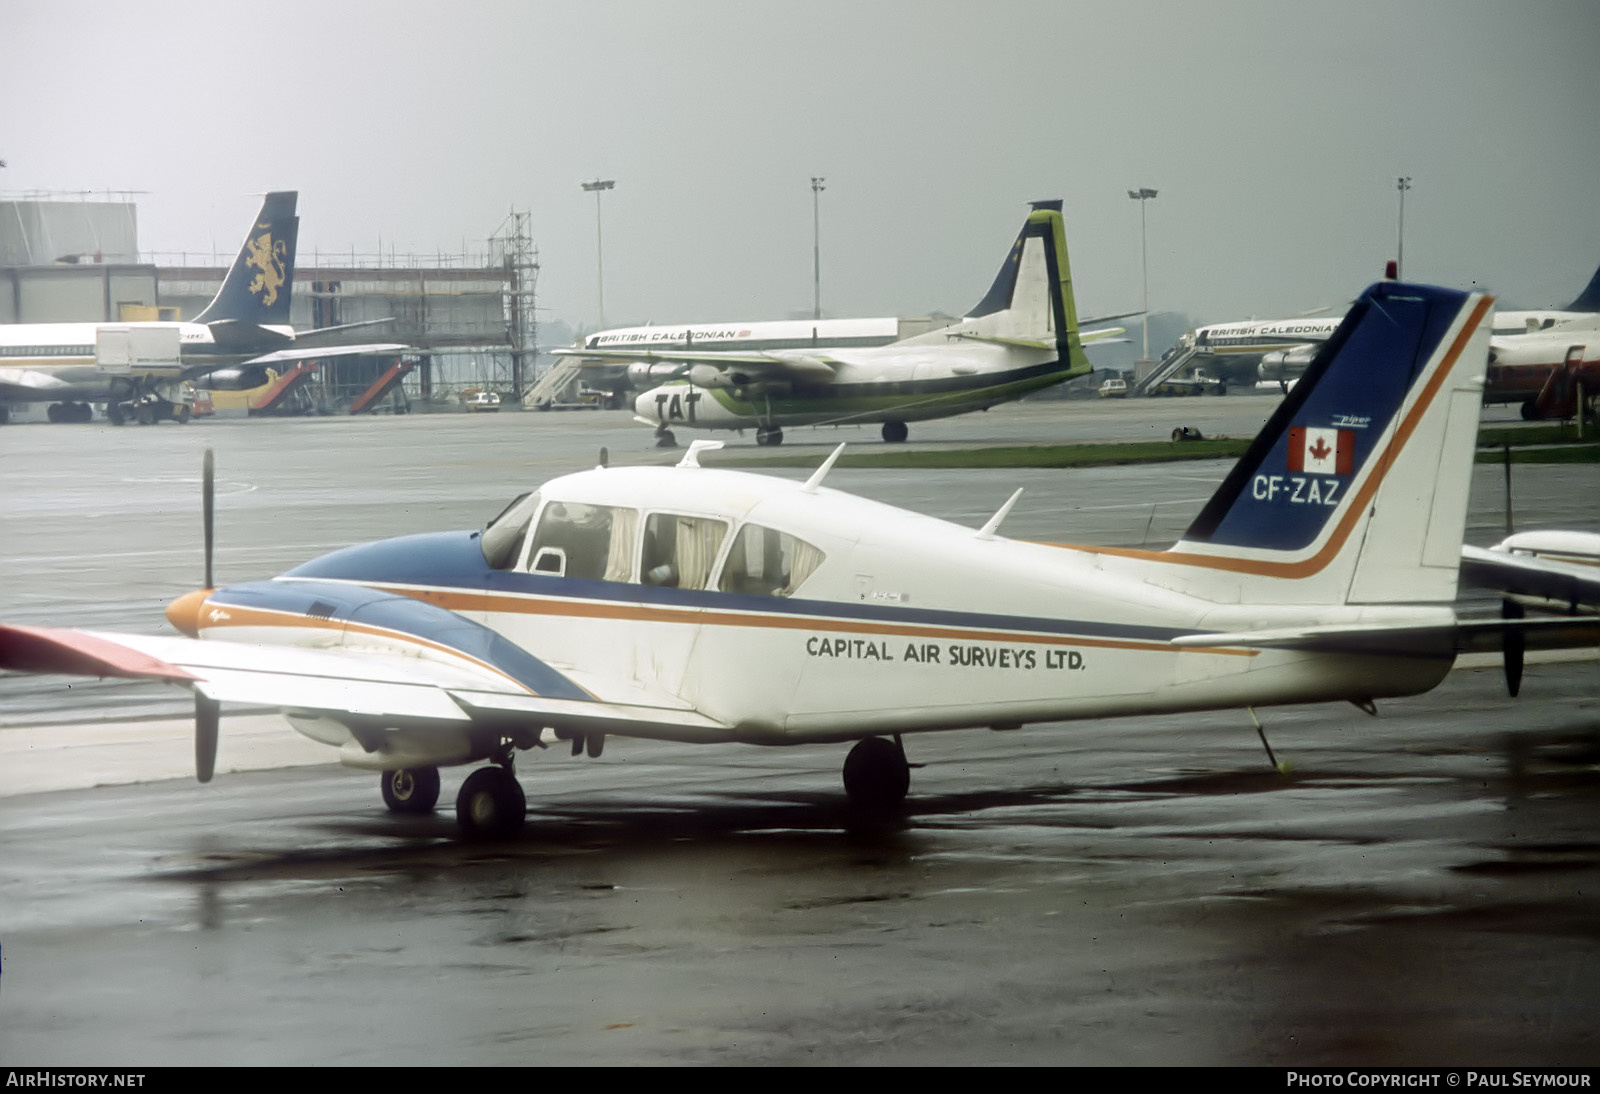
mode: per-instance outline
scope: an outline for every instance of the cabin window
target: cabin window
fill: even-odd
[[[489,522],[482,533],[480,544],[487,564],[493,569],[506,570],[513,568],[520,559],[521,550],[540,500],[539,494],[535,492],[521,495]]]
[[[824,557],[820,550],[789,534],[754,524],[746,524],[741,528],[724,566],[720,584],[722,591],[755,595],[785,597],[791,596],[820,565]]]
[[[532,572],[605,581],[627,581],[631,578],[633,547],[638,515],[633,509],[591,505],[574,502],[550,501],[541,515],[528,552],[529,567]]]
[[[641,561],[641,582],[647,585],[684,589],[705,589],[713,564],[729,525],[722,520],[657,513],[650,515],[646,522]]]

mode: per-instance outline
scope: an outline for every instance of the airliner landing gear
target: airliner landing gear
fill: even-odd
[[[909,787],[909,766],[900,743],[879,737],[869,737],[861,740],[849,752],[843,768],[843,779],[847,795],[851,804],[864,809],[884,810],[899,805],[904,799]]]
[[[783,440],[783,434],[781,429],[775,426],[758,426],[756,432],[756,443],[760,446],[774,446],[781,445]]]
[[[457,818],[463,835],[470,839],[485,840],[508,838],[521,829],[526,817],[526,801],[524,793],[512,771],[505,767],[493,766],[474,771],[463,784],[458,794],[456,808]]]
[[[882,439],[887,443],[901,443],[907,440],[909,430],[907,424],[903,422],[891,420],[883,423],[881,431]]]
[[[382,796],[387,807],[395,813],[420,814],[433,811],[440,795],[440,777],[436,767],[384,771],[380,774]]]
[[[656,443],[656,447],[661,448],[676,448],[677,445],[674,433],[663,424],[655,431]]]

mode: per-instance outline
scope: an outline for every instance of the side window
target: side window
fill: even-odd
[[[638,517],[634,510],[567,502],[551,501],[541,514],[528,554],[528,567],[532,572],[608,581],[626,581],[631,578],[634,536]]]
[[[727,522],[712,519],[656,513],[647,518],[643,540],[640,581],[647,585],[685,589],[706,589],[712,565],[728,529]]]
[[[823,552],[791,535],[755,524],[746,524],[741,528],[725,564],[719,586],[722,591],[756,595],[786,597],[792,595],[823,561]]]

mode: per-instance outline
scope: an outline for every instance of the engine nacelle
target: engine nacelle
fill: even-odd
[[[1322,347],[1318,345],[1309,344],[1288,349],[1271,352],[1263,355],[1258,366],[1258,378],[1263,381],[1280,381],[1298,379],[1310,364]]]
[[[269,382],[270,377],[265,366],[255,365],[218,369],[194,381],[196,387],[208,390],[227,391],[247,390],[261,386]]]
[[[682,366],[677,364],[636,362],[628,366],[627,375],[629,382],[635,389],[645,390],[674,379],[682,378],[683,374]]]

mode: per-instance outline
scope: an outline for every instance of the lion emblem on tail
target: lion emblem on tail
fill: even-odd
[[[278,291],[285,279],[286,243],[280,240],[274,241],[270,230],[246,242],[248,254],[244,265],[257,271],[248,288],[251,293],[261,297],[264,306],[271,307],[277,299]]]

